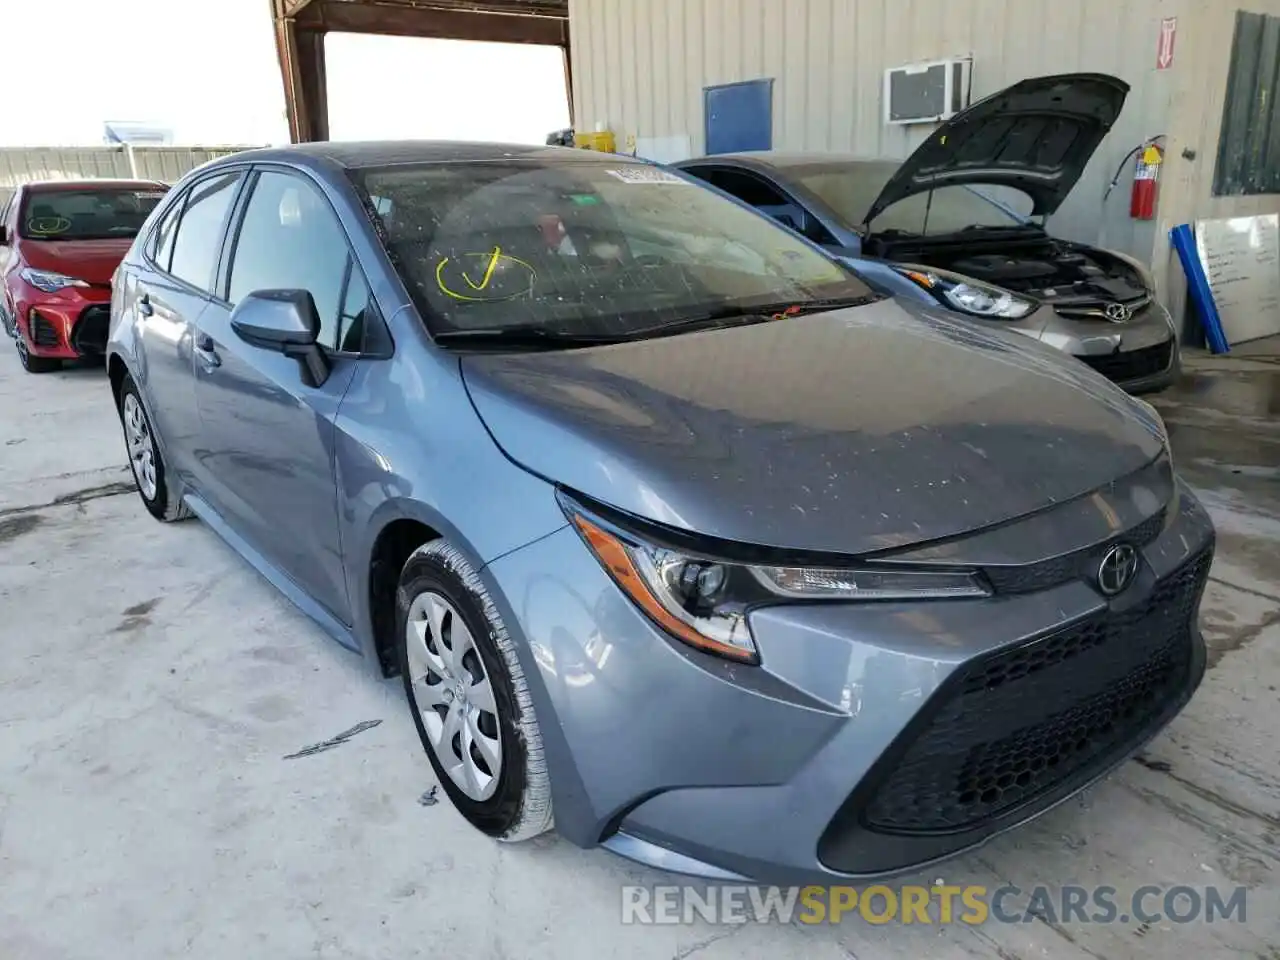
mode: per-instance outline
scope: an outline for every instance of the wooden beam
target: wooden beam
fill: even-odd
[[[307,29],[370,34],[567,46],[569,25],[565,18],[384,4],[346,0],[313,0],[302,12],[298,22]]]
[[[314,141],[329,140],[326,58],[323,33],[312,31],[300,31],[297,41],[299,69],[302,80],[302,88],[306,103],[306,114],[310,124],[306,139]]]
[[[298,54],[298,33],[296,21],[283,15],[287,0],[272,0],[276,47],[283,82],[291,142],[297,143],[310,139],[310,122]]]

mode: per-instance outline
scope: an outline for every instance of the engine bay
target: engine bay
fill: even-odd
[[[966,243],[951,241],[912,245],[914,249],[895,249],[890,259],[918,263],[955,272],[992,285],[1047,301],[1069,300],[1084,303],[1092,301],[1130,302],[1144,297],[1148,292],[1141,276],[1130,264],[1103,251],[1084,248],[1043,236],[1032,240],[1008,242],[975,241]]]

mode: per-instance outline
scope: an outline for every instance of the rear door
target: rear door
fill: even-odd
[[[166,210],[142,246],[142,255],[132,266],[124,280],[120,314],[133,324],[138,345],[136,370],[151,419],[163,448],[167,467],[186,484],[200,491],[200,424],[195,400],[192,347],[195,324],[209,303],[225,229],[245,171],[235,169],[218,172],[193,182]]]
[[[335,416],[359,360],[350,347],[352,322],[368,301],[367,285],[353,258],[341,222],[318,186],[305,175],[285,168],[265,167],[255,173],[237,212],[215,298],[202,315],[195,333],[196,392],[202,430],[201,442],[210,498],[223,519],[257,552],[339,620],[351,622],[338,533],[334,460]],[[229,326],[235,305],[253,291],[303,288],[311,293],[322,321],[320,341],[331,361],[330,377],[317,388],[304,385],[296,359],[242,342]]]

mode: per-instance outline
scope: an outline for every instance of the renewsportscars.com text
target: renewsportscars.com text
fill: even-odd
[[[1038,885],[1032,887],[937,884],[933,886],[916,885],[852,887],[848,886],[764,887],[747,885],[693,886],[629,886],[622,888],[622,920],[623,924],[762,923],[834,924],[844,922],[921,924],[1052,923],[1127,924],[1245,922],[1247,911],[1246,888],[1145,885],[1125,893],[1112,886]]]

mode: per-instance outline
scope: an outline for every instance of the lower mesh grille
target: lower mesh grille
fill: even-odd
[[[927,726],[891,763],[891,770],[864,806],[861,820],[868,829],[901,834],[957,832],[996,818],[1090,767],[1102,768],[1124,747],[1161,719],[1189,682],[1191,665],[1191,623],[1213,558],[1208,550],[1157,585],[1145,602],[1126,611],[1096,617],[1040,640],[972,664],[947,683],[950,692],[928,718]]]
[[[94,305],[83,310],[73,330],[71,343],[80,355],[100,355],[105,353],[109,325],[110,309],[108,305]]]
[[[61,345],[61,338],[57,327],[47,318],[38,312],[33,310],[30,315],[29,324],[29,335],[31,343],[40,347],[57,347]]]
[[[1156,375],[1166,370],[1170,364],[1173,348],[1173,341],[1124,353],[1078,357],[1099,373],[1114,381],[1128,381]]]

